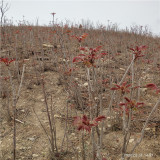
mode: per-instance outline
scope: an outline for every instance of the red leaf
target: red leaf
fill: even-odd
[[[129,84],[125,87],[127,88],[131,86],[131,84]]]
[[[160,89],[157,89],[156,92],[156,94],[160,93]]]
[[[137,105],[144,105],[144,103],[142,101],[141,103],[139,102],[138,101]]]
[[[84,125],[83,128],[83,130],[85,130],[89,132],[91,131],[91,127],[86,125]]]
[[[139,51],[140,49],[137,45],[136,47],[136,51]]]
[[[85,48],[84,47],[80,47],[80,50],[85,51]]]
[[[111,88],[111,90],[118,90],[120,88]]]
[[[83,130],[83,126],[81,125],[79,125],[77,129],[80,131],[82,128]]]
[[[92,124],[89,125],[92,126],[97,126],[98,124],[94,119]]]
[[[77,117],[79,116],[75,117],[74,118],[74,125],[77,126],[80,122],[81,124],[81,117]]]
[[[140,86],[135,86],[134,89],[140,88]]]
[[[73,63],[76,62],[78,62],[82,60],[82,58],[80,57],[74,57],[73,59]]]
[[[131,102],[131,100],[130,100],[126,97],[125,96],[125,100],[129,102]]]
[[[100,117],[96,117],[95,120],[96,122],[101,121],[106,119],[106,117],[104,116],[98,116]]]
[[[85,121],[88,121],[88,119],[86,115],[83,115],[82,119]]]
[[[102,51],[101,55],[107,55],[109,53],[103,52]]]
[[[157,89],[157,86],[155,84],[151,83],[149,84],[147,84],[146,87],[149,88],[153,89]]]
[[[130,50],[135,51],[135,49],[131,48],[130,49]]]
[[[80,54],[77,56],[85,56],[85,54]]]
[[[94,49],[97,51],[99,51],[100,48],[102,48],[102,46],[99,46]]]
[[[121,103],[118,105],[122,106],[127,104],[126,103]]]
[[[141,51],[142,50],[147,49],[147,46],[143,45],[144,46],[140,46]]]
[[[116,87],[121,88],[121,86],[116,84],[115,85]]]
[[[149,84],[147,84],[146,87],[151,89],[156,90],[156,94],[160,93],[160,90],[155,84],[151,83]]]
[[[0,62],[3,62],[7,65],[5,66],[9,66],[10,63],[16,60],[14,59],[10,60],[7,58],[0,58]]]

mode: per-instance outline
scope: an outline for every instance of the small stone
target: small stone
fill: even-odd
[[[56,114],[53,116],[56,118],[61,118],[61,116]]]
[[[148,131],[152,128],[145,128],[145,131]]]
[[[98,97],[95,97],[95,100],[98,100]]]
[[[86,82],[82,85],[84,86],[88,86],[88,82]]]
[[[50,48],[54,47],[52,46],[54,45],[47,44],[43,44],[43,47]]]
[[[80,150],[80,147],[79,146],[75,149]]]
[[[37,154],[33,154],[32,157],[35,158],[39,156]]]
[[[107,130],[104,126],[103,131],[103,132],[107,132]]]
[[[125,71],[125,69],[123,68],[121,68],[119,69]]]
[[[134,140],[135,139],[130,139],[129,141],[131,144]]]
[[[23,150],[27,150],[27,148],[25,147],[21,147],[18,149]]]
[[[35,141],[35,138],[31,137],[32,138],[28,138],[28,140],[33,141]]]
[[[44,102],[44,99],[41,99],[41,102]]]
[[[75,133],[71,133],[72,136],[75,136]]]
[[[146,92],[147,90],[147,88],[140,88],[141,93],[142,92]]]

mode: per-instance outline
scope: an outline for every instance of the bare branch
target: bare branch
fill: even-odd
[[[0,20],[1,28],[3,26],[3,22],[5,13],[9,10],[10,6],[9,8],[8,3],[5,3],[4,5],[4,0],[1,0],[0,7],[1,17],[0,15]]]

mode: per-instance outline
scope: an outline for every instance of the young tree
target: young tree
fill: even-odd
[[[8,3],[5,3],[4,0],[1,0],[0,3],[0,10],[1,14],[0,18],[0,22],[1,28],[3,26],[3,22],[4,20],[5,14],[9,9]]]

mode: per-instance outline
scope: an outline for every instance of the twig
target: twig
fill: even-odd
[[[17,119],[14,120],[22,124],[23,124],[25,123]]]
[[[141,137],[140,138],[134,146],[130,154],[132,154],[137,146],[140,144],[144,136],[145,130],[146,127],[153,113],[158,106],[160,102],[160,99],[159,99],[153,108],[148,117],[146,121],[145,122],[144,126],[141,132]],[[129,156],[127,160],[131,159],[130,158]]]

